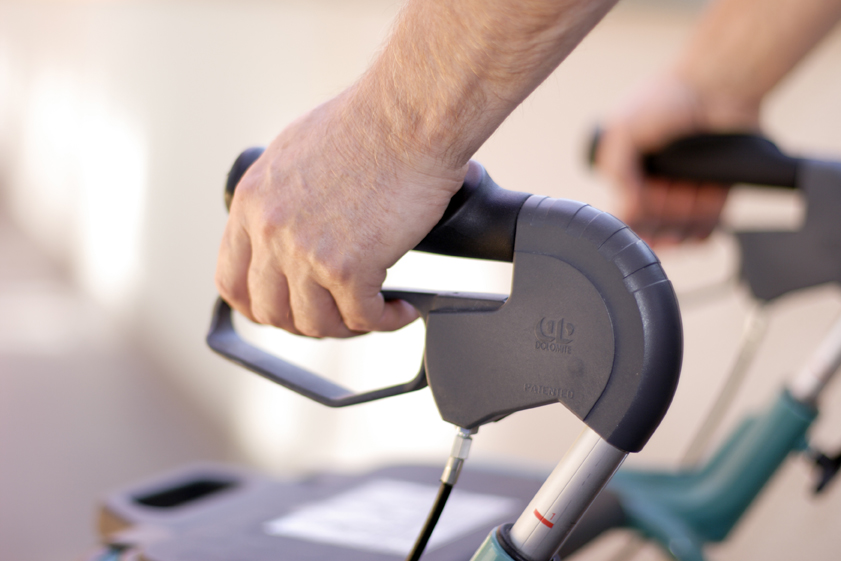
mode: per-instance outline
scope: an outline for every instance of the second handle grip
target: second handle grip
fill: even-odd
[[[678,139],[656,152],[644,156],[642,162],[643,169],[648,175],[673,179],[730,184],[742,183],[790,188],[796,188],[799,160],[785,154],[770,140],[758,134],[697,134]],[[594,133],[591,143],[589,157],[591,164],[595,163],[595,157],[602,137],[601,130]]]

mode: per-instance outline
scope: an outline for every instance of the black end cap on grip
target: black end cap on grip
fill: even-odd
[[[236,188],[242,177],[252,164],[262,155],[265,150],[263,147],[252,147],[242,152],[237,158],[229,171],[226,181],[224,193],[224,198],[226,209],[230,210],[231,205]]]

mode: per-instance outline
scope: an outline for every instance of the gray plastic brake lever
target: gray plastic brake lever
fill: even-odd
[[[408,382],[366,392],[356,393],[325,378],[255,347],[241,338],[233,325],[231,308],[223,299],[219,298],[214,309],[211,325],[206,341],[212,349],[233,362],[282,386],[324,405],[332,407],[342,407],[381,399],[419,390],[427,386],[426,372],[422,362],[417,376]],[[425,323],[431,311],[441,311],[449,313],[487,311],[498,309],[508,297],[501,295],[494,295],[403,290],[383,290],[386,300],[399,299],[405,300],[416,307]]]
[[[424,291],[397,289],[384,289],[383,294],[386,300],[394,300],[398,299],[405,300],[418,310],[423,320],[427,322],[431,312],[444,313],[461,313],[491,311],[499,309],[507,300],[508,295],[459,292],[446,292]]]
[[[803,224],[797,231],[739,231],[735,233],[741,252],[741,276],[747,283],[755,297],[764,301],[771,301],[795,291],[828,283],[841,284],[841,201],[841,162],[803,159],[799,163],[796,187],[803,192],[806,202],[806,213]]]

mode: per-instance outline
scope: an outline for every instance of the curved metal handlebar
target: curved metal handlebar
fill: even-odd
[[[678,304],[669,281],[649,247],[617,219],[582,203],[506,191],[497,186],[481,166],[473,163],[463,185],[438,224],[416,249],[438,253],[515,262],[511,296],[386,290],[385,297],[406,299],[419,310],[426,324],[424,363],[417,377],[408,383],[358,395],[246,344],[235,334],[230,321],[230,309],[223,303],[218,304],[207,343],[217,352],[251,370],[326,405],[343,406],[420,389],[428,383],[443,419],[467,430],[524,409],[560,401],[610,444],[629,453],[641,449],[664,416],[676,389],[682,355],[682,334]],[[250,150],[242,155],[229,176],[227,193],[232,195],[241,175],[260,153]]]

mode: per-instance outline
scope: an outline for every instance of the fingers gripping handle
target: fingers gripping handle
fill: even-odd
[[[418,250],[448,255],[508,261],[512,261],[517,214],[529,195],[507,191],[498,187],[479,164],[472,161],[463,187],[453,198],[440,221],[419,245]],[[427,386],[423,364],[415,378],[407,383],[358,394],[252,346],[239,337],[233,325],[230,306],[220,298],[217,302],[207,343],[213,350],[245,368],[322,404],[333,407],[342,407],[415,391]],[[425,319],[436,302],[443,307],[457,305],[476,309],[500,307],[502,301],[495,298],[465,302],[465,298],[412,291],[384,291],[385,298],[406,300],[419,310]],[[255,147],[246,150],[239,155],[228,174],[224,195],[226,208],[230,210],[237,186],[246,172],[263,153],[263,148]]]
[[[763,136],[754,134],[697,134],[676,140],[657,152],[643,156],[643,168],[649,175],[703,182],[712,182],[729,184],[740,183],[795,188],[799,159],[783,154],[775,144]],[[601,139],[601,131],[596,130],[591,141],[590,158],[591,164],[595,163],[595,158]]]

